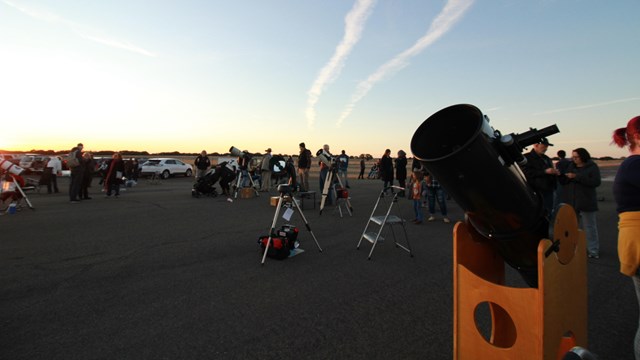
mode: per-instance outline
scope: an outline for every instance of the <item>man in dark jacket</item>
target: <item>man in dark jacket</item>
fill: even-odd
[[[551,216],[553,211],[553,200],[554,194],[557,184],[557,177],[560,173],[554,166],[550,158],[545,154],[549,146],[553,146],[546,138],[542,138],[539,143],[533,145],[533,149],[525,155],[527,162],[523,169],[527,181],[534,190],[542,195],[543,200],[543,204],[547,212],[547,216]]]
[[[70,167],[71,173],[71,180],[69,188],[69,195],[71,203],[78,203],[80,200],[80,195],[84,172],[85,166],[84,166],[82,149],[83,151],[83,144],[78,142],[78,145],[71,149],[70,156],[71,156],[77,159],[77,166]]]
[[[299,179],[298,182],[300,186],[300,191],[309,191],[309,173],[311,165],[311,158],[312,156],[310,150],[307,149],[305,143],[301,142],[299,145],[300,151],[298,159],[298,175]]]
[[[210,159],[208,158],[206,150],[202,150],[201,154],[197,156],[197,157],[194,162],[194,164],[196,167],[196,180],[205,175],[205,174],[207,170],[211,165]]]

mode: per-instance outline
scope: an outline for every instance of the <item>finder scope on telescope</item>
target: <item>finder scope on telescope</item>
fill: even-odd
[[[540,240],[548,237],[549,221],[542,202],[542,197],[531,189],[518,165],[525,163],[522,151],[524,147],[537,143],[541,138],[560,132],[555,124],[541,130],[532,129],[522,134],[511,134],[503,136],[489,125],[488,119],[475,105],[461,104],[443,109],[429,117],[418,127],[411,141],[411,149],[414,155],[439,182],[447,192],[464,210],[472,227],[491,244],[510,266],[517,269],[529,286],[537,287],[537,247]]]

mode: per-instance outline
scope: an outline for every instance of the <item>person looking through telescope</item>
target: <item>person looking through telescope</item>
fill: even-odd
[[[542,195],[543,205],[547,213],[547,216],[551,217],[553,212],[553,200],[554,194],[557,184],[557,176],[561,173],[554,167],[550,158],[545,154],[549,146],[553,146],[546,138],[542,138],[539,142],[533,145],[533,149],[525,155],[527,162],[522,169],[529,184],[534,190]]]

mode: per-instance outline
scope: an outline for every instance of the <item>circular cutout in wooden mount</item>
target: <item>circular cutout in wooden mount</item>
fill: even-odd
[[[565,204],[560,206],[556,214],[554,224],[553,243],[559,242],[557,246],[559,250],[555,253],[559,262],[564,265],[569,264],[572,260],[576,253],[578,237],[578,223],[576,214],[572,207]]]

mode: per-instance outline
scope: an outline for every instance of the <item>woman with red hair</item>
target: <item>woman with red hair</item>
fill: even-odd
[[[640,116],[636,116],[629,121],[626,127],[616,129],[613,134],[613,143],[622,148],[628,147],[630,154],[620,165],[614,181],[613,190],[619,216],[619,222],[618,251],[621,273],[631,277],[634,284],[639,305],[640,303],[640,176]],[[636,359],[640,360],[640,325],[635,335],[634,350]]]

